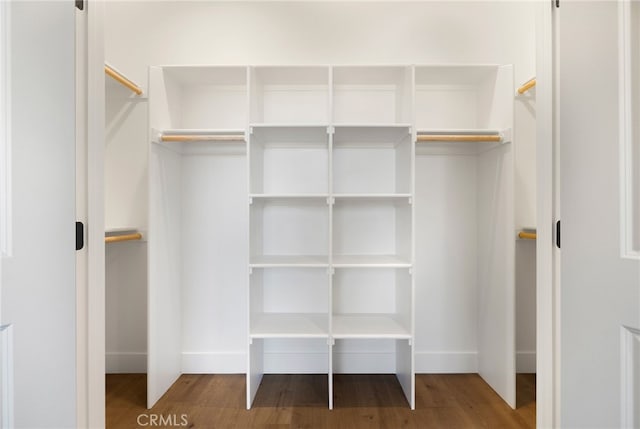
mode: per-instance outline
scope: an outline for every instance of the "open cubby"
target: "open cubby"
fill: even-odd
[[[160,104],[158,109],[153,110],[160,116],[154,119],[157,129],[195,129],[199,130],[214,129],[245,129],[248,121],[248,102],[247,67],[232,66],[228,67],[207,67],[171,66],[160,69],[152,68],[160,72],[158,80],[160,84],[153,89],[160,93],[153,99]]]
[[[250,123],[255,124],[329,124],[329,68],[320,66],[262,66],[252,68],[251,75],[251,108]]]
[[[408,124],[412,122],[412,75],[410,67],[402,66],[338,66],[333,68],[333,123],[338,124]]]
[[[254,198],[251,205],[250,214],[250,264],[256,266],[328,266],[329,238],[329,209],[325,198]]]
[[[344,194],[402,194],[409,195],[412,190],[412,160],[413,146],[410,127],[402,126],[336,126],[333,138],[332,161],[333,193],[337,195]]]
[[[346,266],[411,266],[412,219],[412,206],[409,198],[367,198],[349,197],[347,198],[336,198],[333,210],[332,264],[337,267]]]
[[[326,126],[253,126],[250,142],[250,194],[279,195],[298,195],[321,194],[328,195],[329,187],[329,137]]]

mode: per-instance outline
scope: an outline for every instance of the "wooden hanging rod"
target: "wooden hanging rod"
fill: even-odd
[[[535,86],[536,86],[536,78],[533,78],[531,79],[518,88],[517,92],[520,94],[522,94],[524,93]]]
[[[244,135],[240,134],[222,135],[209,135],[203,134],[199,135],[193,134],[195,135],[163,135],[160,137],[161,141],[166,142],[186,142],[209,141],[244,141],[245,139]]]
[[[143,92],[141,88],[111,67],[105,63],[105,73],[112,78],[138,95],[141,95]]]
[[[535,232],[530,232],[522,231],[518,233],[518,237],[521,239],[527,239],[536,240],[537,238],[537,233]]]
[[[494,134],[492,135],[487,134],[483,135],[457,134],[428,134],[423,135],[417,135],[417,142],[502,142],[502,136]]]
[[[126,241],[141,240],[142,238],[142,234],[140,233],[130,233],[132,234],[127,234],[108,236],[105,237],[105,243],[110,243]]]

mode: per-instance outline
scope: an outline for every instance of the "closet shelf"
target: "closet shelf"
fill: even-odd
[[[312,200],[316,199],[320,200],[329,198],[329,194],[324,193],[314,194],[273,194],[256,193],[252,194],[249,194],[250,201],[251,203],[251,199],[262,200]]]
[[[391,315],[375,314],[341,314],[332,316],[332,337],[338,339],[412,339],[411,333],[405,328]]]
[[[252,268],[297,267],[328,267],[329,265],[328,256],[318,255],[252,255],[250,258],[250,262],[249,266]]]
[[[328,314],[318,313],[259,313],[254,315],[250,331],[250,338],[328,338]]]
[[[333,258],[332,265],[337,268],[362,267],[369,267],[374,268],[378,267],[389,268],[396,268],[411,267],[411,262],[404,258],[394,255],[334,255]]]
[[[523,94],[528,91],[532,88],[536,86],[536,79],[535,77],[526,82],[517,89],[518,94]]]
[[[407,199],[410,201],[412,195],[408,193],[343,193],[336,193],[332,195],[335,199],[346,200],[352,199],[355,200],[370,200],[374,201],[379,200],[398,200]]]
[[[143,91],[140,87],[121,73],[111,66],[105,63],[104,71],[105,69],[105,74],[109,76],[119,83],[127,88],[133,92],[137,95],[142,95]]]

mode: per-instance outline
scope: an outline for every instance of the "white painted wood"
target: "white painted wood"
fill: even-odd
[[[265,313],[258,315],[254,315],[252,320],[250,338],[328,338],[328,329],[327,324],[328,318],[328,314],[320,314],[306,313],[302,314],[284,313]]]
[[[559,427],[559,396],[558,390],[560,374],[558,362],[559,353],[556,345],[559,341],[559,302],[555,299],[559,295],[560,283],[556,282],[560,269],[555,265],[559,258],[559,251],[553,243],[553,232],[554,220],[559,210],[556,191],[559,186],[559,178],[555,173],[559,167],[554,162],[554,151],[558,150],[557,128],[553,125],[557,118],[556,100],[558,95],[553,93],[553,81],[559,65],[554,58],[554,24],[552,15],[555,9],[553,4],[540,3],[536,7],[536,110],[536,233],[536,373],[536,420],[539,427]]]
[[[555,46],[561,59],[557,84],[559,95],[560,197],[562,213],[562,239],[560,347],[560,373],[561,391],[560,426],[565,427],[623,427],[622,406],[621,359],[620,330],[623,325],[637,330],[640,325],[640,261],[621,257],[620,215],[620,148],[616,143],[620,138],[619,84],[620,71],[619,50],[619,17],[618,2],[593,2],[581,1],[562,4]],[[597,38],[591,38],[588,52],[576,48],[578,39],[591,36],[594,25],[600,28]],[[633,405],[637,411],[637,399]]]
[[[105,251],[103,238],[105,223],[105,166],[104,162],[105,144],[105,130],[104,15],[104,3],[98,2],[87,10],[87,133],[87,213],[88,217],[87,232],[88,243],[100,243],[88,247],[88,289],[86,305],[87,331],[87,373],[86,378],[79,374],[76,383],[86,385],[87,427],[102,427],[105,423],[105,308]],[[78,302],[77,306],[79,313],[83,303]],[[78,368],[82,367],[84,363],[78,362]],[[140,127],[146,129],[146,122]],[[83,425],[79,419],[76,425]],[[77,407],[82,407],[81,403],[77,403]],[[83,331],[78,327],[78,333]],[[78,409],[78,414],[84,412]]]
[[[14,367],[13,325],[4,325],[0,327],[0,397],[2,398],[0,406],[0,426],[4,429],[14,428]]]
[[[0,211],[1,215],[0,226],[0,252],[3,257],[11,255],[12,244],[12,216],[11,157],[11,77],[10,50],[11,46],[10,11],[11,2],[1,2],[0,7],[0,34],[1,38],[0,47],[0,101],[0,131],[0,176]]]
[[[292,66],[286,67],[268,66],[252,68],[251,119],[250,123],[265,123],[328,124],[329,112],[329,68],[318,66]]]
[[[621,427],[625,428],[634,429],[640,427],[640,408],[637,404],[640,397],[640,330],[625,327],[621,327],[621,417]]]
[[[515,393],[515,253],[513,191],[513,155],[511,145],[504,145],[494,151],[484,153],[478,157],[478,239],[478,341],[479,373],[513,409],[516,403]]]
[[[14,419],[12,427],[47,428],[75,427],[77,423],[77,347],[87,347],[86,343],[78,342],[76,334],[77,300],[76,279],[76,255],[73,243],[75,214],[76,121],[75,12],[72,3],[12,1],[10,18],[11,116],[11,164],[13,252],[10,258],[4,257],[2,263],[2,295],[1,324],[12,324],[14,328]]]
[[[328,178],[328,140],[327,127],[261,127],[253,126],[251,142],[252,147],[250,164],[251,174],[251,193],[260,194],[328,194],[329,183]]]
[[[337,124],[386,124],[411,123],[412,111],[410,92],[412,82],[409,77],[409,68],[400,66],[381,66],[377,67],[369,66],[364,67],[352,66],[335,66],[333,70],[333,122]]]
[[[337,339],[357,339],[361,338],[378,339],[411,339],[411,334],[407,328],[403,326],[396,320],[394,316],[381,315],[351,314],[334,314],[333,319],[333,332],[332,336]]]
[[[150,178],[151,182],[149,207],[150,211],[148,261],[149,267],[147,343],[148,356],[147,373],[147,408],[152,407],[180,375],[181,367],[180,351],[182,342],[181,333],[181,240],[180,224],[181,220],[181,165],[179,155],[153,143],[150,150]]]
[[[636,2],[626,0],[618,1],[618,15],[619,87],[620,130],[619,139],[620,173],[620,214],[621,254],[625,257],[640,259],[640,224],[638,220],[640,216],[640,161],[640,128],[634,118],[640,108],[640,92],[637,75],[640,71],[640,47],[638,40],[640,33],[640,27],[637,23],[640,18],[640,8]]]

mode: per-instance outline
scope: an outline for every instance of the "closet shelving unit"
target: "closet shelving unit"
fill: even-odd
[[[150,179],[149,324],[148,403],[151,407],[180,374],[180,312],[176,308],[187,272],[193,278],[192,247],[201,246],[200,239],[193,237],[191,219],[206,223],[206,215],[192,213],[199,194],[206,199],[207,185],[191,179],[189,167],[198,156],[243,151],[247,160],[248,239],[247,260],[247,409],[252,405],[264,372],[326,373],[328,378],[328,407],[333,408],[333,374],[343,372],[395,372],[411,408],[415,407],[414,319],[415,297],[415,154],[438,157],[469,155],[477,160],[478,180],[466,184],[477,190],[478,199],[510,192],[509,174],[512,108],[505,104],[513,91],[512,68],[492,65],[466,66],[180,66],[152,67],[150,74],[150,112],[151,144]],[[510,254],[501,232],[508,227],[513,234],[510,200],[494,206],[478,202],[477,219],[463,213],[476,227],[477,259],[467,265],[490,265],[473,277],[481,290],[486,282],[508,283]],[[275,362],[269,356],[284,342],[307,357]],[[377,357],[365,357],[374,342],[384,351],[386,361],[371,364]],[[495,189],[490,170],[498,165],[507,172]],[[486,346],[504,351],[503,337]],[[485,371],[491,377],[493,368],[506,363],[502,356]],[[444,184],[437,181],[419,186],[439,187]],[[443,225],[429,224],[429,228],[442,229]],[[481,244],[491,243],[486,253]],[[498,222],[499,228],[484,228]],[[494,256],[503,257],[497,266]],[[205,201],[203,212],[211,210]]]

